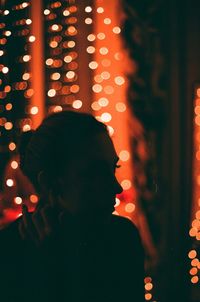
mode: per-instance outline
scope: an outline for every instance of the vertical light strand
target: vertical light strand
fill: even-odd
[[[30,112],[34,130],[41,122],[44,117],[45,113],[45,104],[44,89],[45,85],[44,80],[44,61],[43,57],[44,53],[43,42],[43,22],[42,1],[38,0],[36,1],[32,1],[31,15],[32,17],[32,32],[28,39],[31,45],[31,55],[32,53],[31,68],[32,76],[31,80],[32,86],[34,93],[30,103]]]
[[[131,160],[128,125],[129,113],[126,101],[126,96],[127,82],[125,74],[128,70],[126,66],[130,66],[127,55],[122,46],[120,23],[120,3],[117,1],[109,1],[96,0],[93,13],[95,21],[94,24],[94,33],[88,36],[89,42],[93,42],[93,45],[88,45],[87,51],[92,54],[93,58],[88,67],[93,70],[94,75],[92,88],[94,97],[91,106],[96,118],[107,124],[110,134],[112,137],[119,155],[122,166],[119,172],[118,178],[124,191],[116,200],[116,207],[115,215],[119,214],[125,216],[131,220],[135,213],[135,191],[132,182],[133,177],[131,165]],[[89,17],[86,22],[91,22]]]
[[[51,3],[49,1],[45,1],[45,6],[44,10],[46,34],[45,54],[46,74],[46,83],[47,89],[46,91],[48,112],[52,112],[60,111],[67,108],[76,108],[82,106],[81,102],[76,102],[80,87],[78,83],[78,77],[77,72],[78,66],[77,59],[78,55],[76,50],[77,22],[77,8],[75,0],[63,2],[58,1]]]
[[[188,256],[191,264],[191,268],[189,272],[191,279],[191,284],[195,284],[199,283],[200,263],[200,256],[198,253],[200,242],[200,175],[199,171],[200,167],[200,84],[196,85],[194,93],[195,97],[194,102],[194,147],[193,170],[193,201],[192,216],[192,220],[191,227],[189,231],[189,235],[194,239],[193,246],[189,252],[188,251]]]

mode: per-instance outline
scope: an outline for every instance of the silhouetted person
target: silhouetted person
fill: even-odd
[[[115,195],[121,193],[122,189],[115,176],[118,158],[112,142],[104,124],[97,121],[92,115],[69,111],[65,111],[48,116],[33,133],[25,133],[20,147],[21,159],[21,169],[34,186],[39,196],[39,201],[34,213],[29,213],[25,204],[23,208],[23,215],[0,232],[0,302],[16,302],[20,301],[35,302],[59,301],[74,302],[140,302],[144,301],[143,266],[143,250],[138,232],[136,228],[131,221],[123,217],[113,215],[115,200]]]

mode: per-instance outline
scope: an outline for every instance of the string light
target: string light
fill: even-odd
[[[200,88],[199,84],[195,89],[194,114],[195,114],[194,119],[194,146],[195,150],[194,163],[193,161],[194,167],[194,180],[195,178],[193,192],[194,190],[194,203],[195,207],[194,208],[193,219],[191,223],[191,227],[189,231],[189,235],[199,242],[200,240],[200,212],[199,208],[200,204],[199,199],[200,201],[200,190],[199,183],[200,179],[199,174],[199,168],[200,152],[199,154],[200,142],[199,140],[200,136],[200,98],[199,100],[200,94]],[[190,268],[189,273],[191,277],[191,282],[192,284],[196,284],[200,281],[198,276],[200,269],[200,263],[199,256],[196,249],[192,248],[188,253],[188,256],[190,260],[191,266],[191,270]]]

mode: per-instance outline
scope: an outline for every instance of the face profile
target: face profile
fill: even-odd
[[[107,133],[101,133],[91,138],[91,144],[88,143],[85,147],[83,154],[71,161],[71,163],[67,165],[62,165],[65,172],[63,177],[60,181],[60,203],[68,210],[73,213],[78,213],[86,215],[92,215],[97,216],[101,214],[110,214],[114,211],[115,199],[116,194],[122,193],[122,189],[116,178],[115,174],[116,170],[119,166],[117,165],[118,157],[114,148],[112,141]]]
[[[47,203],[50,201],[72,214],[87,218],[87,220],[101,218],[107,215],[111,215],[114,210],[115,200],[116,194],[122,193],[122,189],[116,178],[115,174],[117,167],[118,158],[112,141],[105,125],[98,121],[92,115],[69,111],[65,111],[48,116],[34,133],[23,153],[21,164],[22,171],[27,175],[32,183],[35,184],[40,196]]]

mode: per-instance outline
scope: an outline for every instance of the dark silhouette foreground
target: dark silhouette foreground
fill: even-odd
[[[62,112],[47,117],[31,137],[28,132],[22,141],[20,150],[21,156],[21,169],[35,187],[40,198],[38,205],[34,213],[29,213],[26,206],[23,206],[23,215],[0,232],[0,301],[5,302],[31,301],[44,302],[58,301],[81,302],[112,302],[116,301],[131,302],[144,302],[144,287],[143,250],[138,232],[132,222],[123,217],[113,215],[115,199],[115,195],[120,193],[122,189],[115,177],[115,171],[118,159],[112,142],[107,132],[106,126],[97,121],[90,115],[72,112]]]

